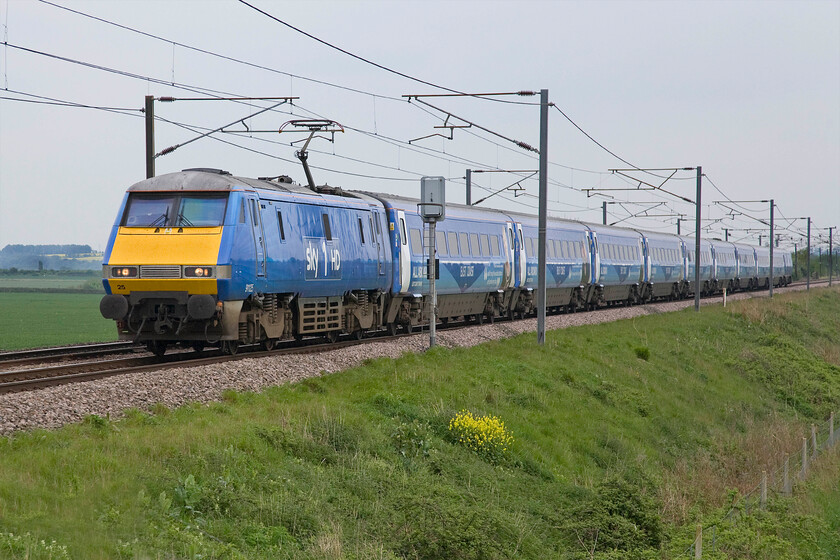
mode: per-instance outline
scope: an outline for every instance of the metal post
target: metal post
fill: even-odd
[[[774,237],[774,200],[770,199],[770,235],[769,239],[770,253],[770,270],[769,293],[769,297],[773,298],[774,270],[774,245],[773,241]]]
[[[436,282],[435,284],[437,267],[436,266],[436,221],[431,221],[429,225],[430,239],[430,256],[428,270],[431,300],[430,327],[430,348],[436,346],[436,323],[437,311]]]
[[[817,443],[816,426],[812,424],[811,429],[812,450],[811,457],[812,459],[816,459],[818,449],[817,448]]]
[[[833,286],[832,285],[833,271],[833,230],[837,226],[832,226],[828,228],[829,230],[829,287]]]
[[[605,200],[602,204],[602,208],[603,210],[602,214],[603,216],[602,221],[603,225],[607,225],[607,203]]]
[[[834,414],[833,410],[830,414],[830,420],[829,441],[829,445],[832,446],[834,445]]]
[[[145,98],[145,124],[146,146],[146,177],[151,178],[155,176],[154,125],[154,96],[147,95]]]
[[[695,252],[695,311],[699,312],[700,306],[700,290],[701,292],[700,279],[701,247],[701,194],[702,172],[702,166],[696,168],[697,175],[696,180],[696,203]]]
[[[806,258],[807,262],[807,269],[806,290],[810,290],[811,264],[811,225],[811,219],[809,216],[807,219],[807,233],[808,237],[807,242],[807,254]]]
[[[547,216],[547,168],[548,120],[548,90],[543,88],[540,92],[540,142],[539,165],[539,202],[538,253],[538,328],[538,344],[545,345],[546,296],[546,238]]]
[[[472,170],[467,168],[466,173],[466,205],[471,205],[471,176]]]
[[[794,242],[794,263],[793,272],[798,280],[799,277],[798,270],[798,246],[796,242]]]
[[[677,218],[676,222],[677,228],[677,234],[678,236],[681,235],[680,228],[681,222],[681,218]]]
[[[818,276],[816,277],[821,278],[822,276],[822,248],[818,246]]]
[[[728,241],[729,235],[729,230],[728,228],[724,228],[725,236],[725,241],[729,242]]]

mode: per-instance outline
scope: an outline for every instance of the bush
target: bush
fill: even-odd
[[[450,433],[456,438],[456,442],[463,445],[492,464],[499,464],[510,456],[510,447],[514,441],[512,435],[507,429],[500,418],[493,416],[474,416],[469,410],[463,410],[450,420],[449,427]]]

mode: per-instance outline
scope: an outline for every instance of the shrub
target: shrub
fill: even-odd
[[[636,357],[643,360],[648,361],[650,357],[650,350],[646,347],[638,347],[634,348],[634,350]]]
[[[488,415],[482,416],[474,416],[469,410],[462,410],[451,419],[449,425],[450,433],[456,438],[456,442],[463,445],[492,464],[497,464],[508,458],[510,454],[510,447],[514,441],[513,437],[500,418]]]

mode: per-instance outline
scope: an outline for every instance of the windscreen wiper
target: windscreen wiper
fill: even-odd
[[[176,225],[185,225],[188,227],[194,227],[194,226],[183,214],[179,214],[178,216]]]
[[[160,226],[165,225],[166,222],[168,217],[167,213],[164,213],[148,225],[151,227]]]

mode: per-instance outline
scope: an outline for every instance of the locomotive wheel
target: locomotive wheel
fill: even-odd
[[[328,331],[325,336],[326,340],[330,343],[334,343],[337,342],[338,338],[338,331]]]
[[[395,322],[391,322],[387,324],[387,331],[389,336],[395,336],[397,333],[397,325]]]
[[[494,324],[495,317],[494,314],[488,314],[487,319],[490,324]]]
[[[414,330],[414,325],[413,325],[409,322],[404,325],[404,329],[406,334],[412,334]]]
[[[221,348],[223,353],[232,356],[237,354],[239,347],[239,341],[233,340],[223,341]]]
[[[260,346],[262,350],[267,351],[271,351],[275,348],[277,343],[277,339],[268,338],[260,342]]]
[[[475,320],[476,324],[481,325],[484,323],[484,315],[482,314],[476,314],[475,316]]]
[[[366,332],[361,329],[354,331],[353,336],[357,341],[363,339],[365,333]]]
[[[204,348],[204,342],[202,341],[196,341],[191,344],[191,348],[196,352],[202,352]]]
[[[167,343],[163,341],[148,341],[146,344],[148,351],[152,353],[158,357],[163,357],[166,351],[167,347]]]

